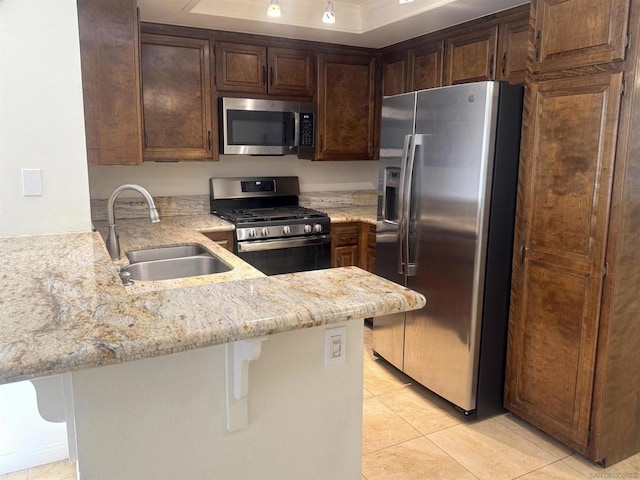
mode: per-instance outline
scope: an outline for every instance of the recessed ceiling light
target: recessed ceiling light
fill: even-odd
[[[270,2],[267,11],[267,15],[270,17],[280,17],[281,15],[281,9],[279,4],[279,0],[270,0]]]
[[[399,0],[399,4],[403,4],[412,2],[415,0]]]
[[[322,18],[322,22],[330,24],[334,24],[336,19],[334,10],[333,5],[331,0],[328,0],[328,3]]]

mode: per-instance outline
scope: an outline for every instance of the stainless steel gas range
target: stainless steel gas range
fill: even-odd
[[[219,216],[235,225],[234,244],[234,253],[267,275],[328,268],[331,263],[330,219],[326,213],[304,207],[298,206],[299,186],[298,177],[251,177],[247,178],[215,178],[210,180],[210,197],[211,213]]]

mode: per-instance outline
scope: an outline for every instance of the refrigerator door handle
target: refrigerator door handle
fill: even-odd
[[[411,262],[413,255],[410,254],[417,249],[411,247],[411,220],[412,216],[411,207],[411,200],[413,196],[413,176],[415,168],[415,162],[416,152],[418,145],[422,145],[422,140],[425,135],[412,135],[412,140],[409,153],[407,160],[407,169],[405,191],[405,202],[404,215],[405,219],[404,248],[404,274],[408,276],[415,276],[417,268],[417,261]],[[418,236],[413,235],[414,242]]]
[[[409,198],[406,193],[406,181],[409,159],[413,137],[413,135],[405,135],[401,166],[399,192],[399,207],[398,218],[397,239],[398,253],[397,257],[398,261],[398,273],[405,274],[405,250],[407,245],[406,238],[407,238],[406,231],[407,227],[406,214],[406,198]]]
[[[405,191],[407,195],[406,207],[405,214],[407,227],[405,237],[405,275],[412,277],[415,275],[418,268],[418,260],[416,255],[418,250],[416,244],[418,240],[417,232],[412,232],[411,229],[413,214],[411,210],[411,199],[413,196],[413,173],[415,172],[416,154],[418,146],[422,147],[424,138],[428,135],[419,134],[421,135],[413,135],[413,140],[410,151],[409,160],[407,167],[407,183]],[[417,228],[417,222],[415,222],[412,227]]]

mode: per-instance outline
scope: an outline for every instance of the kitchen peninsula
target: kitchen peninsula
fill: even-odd
[[[67,375],[72,386],[72,407],[80,479],[187,478],[359,478],[361,441],[362,353],[362,318],[423,307],[424,297],[354,267],[266,277],[196,231],[188,231],[171,220],[157,225],[155,243],[166,233],[184,232],[176,243],[197,242],[235,267],[221,283],[213,274],[208,281],[167,284],[167,289],[129,290],[123,287],[98,233],[81,233],[0,239],[0,267],[20,281],[6,281],[0,296],[2,327],[0,331],[0,382],[5,383],[55,374]],[[338,336],[345,364],[325,366],[327,340]],[[137,219],[145,229],[156,227]]]

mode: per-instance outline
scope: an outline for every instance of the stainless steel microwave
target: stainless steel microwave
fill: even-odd
[[[315,130],[317,109],[315,104],[286,101],[224,97],[220,99],[220,154],[272,155],[280,155],[291,154],[306,155],[315,153]]]

